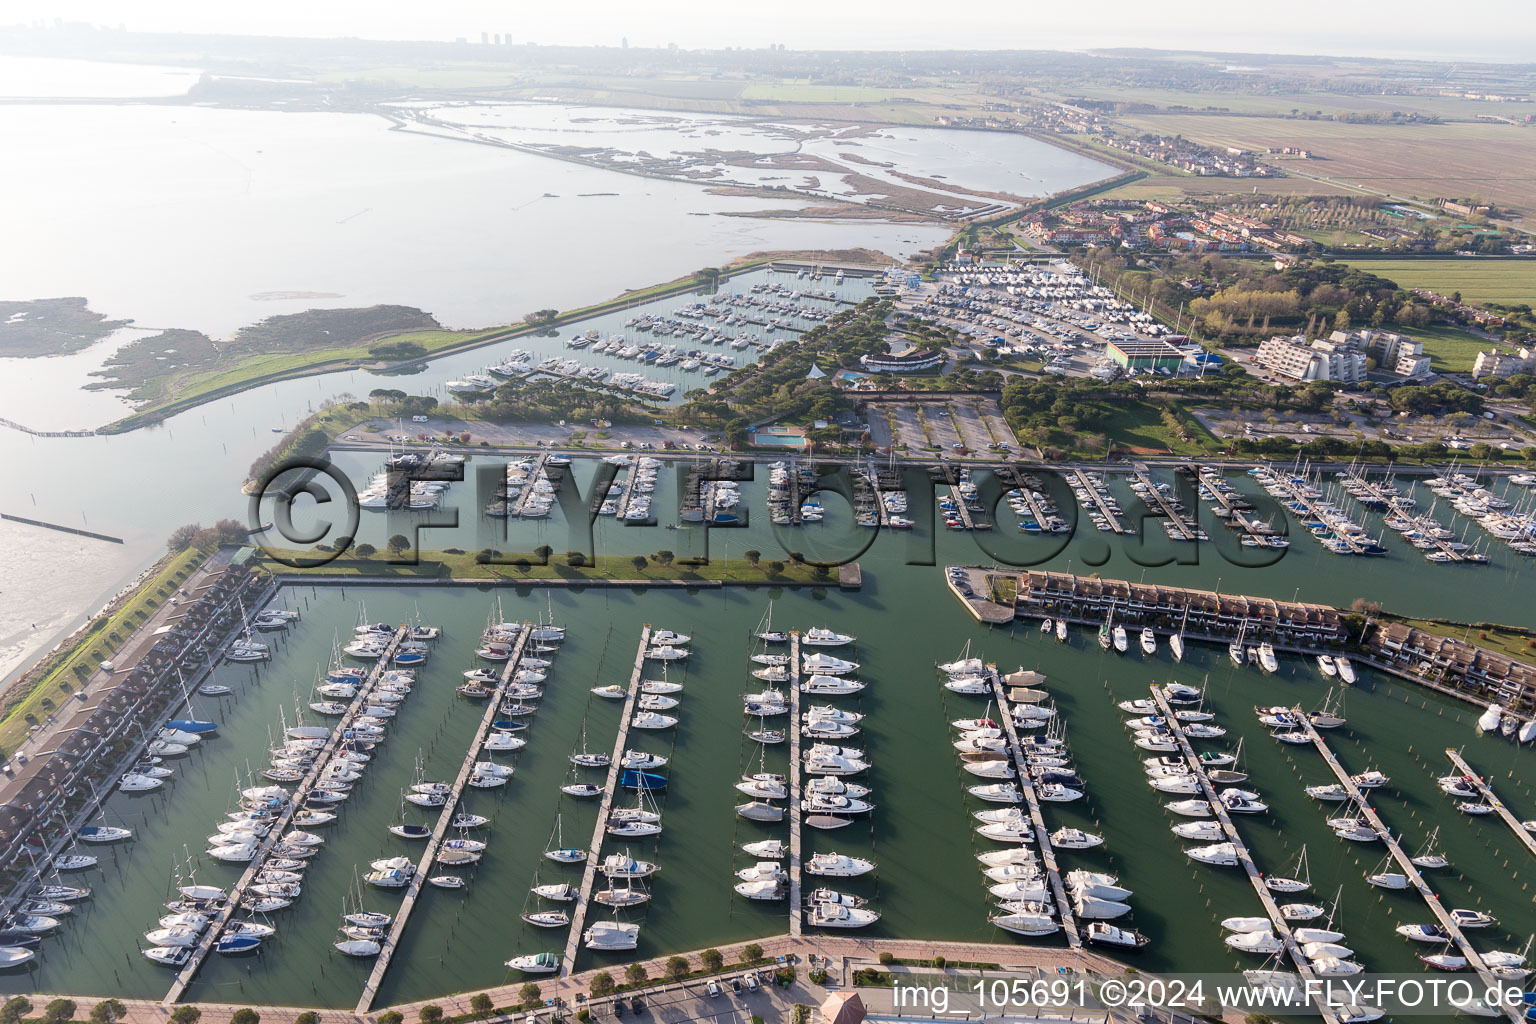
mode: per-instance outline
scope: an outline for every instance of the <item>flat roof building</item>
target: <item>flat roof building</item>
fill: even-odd
[[[941,367],[946,359],[943,351],[937,350],[913,348],[899,354],[889,353],[863,356],[859,359],[865,369],[874,372],[917,372]]]
[[[1106,343],[1105,355],[1120,367],[1129,370],[1165,370],[1176,373],[1184,361],[1185,353],[1165,340],[1148,341],[1110,341]]]

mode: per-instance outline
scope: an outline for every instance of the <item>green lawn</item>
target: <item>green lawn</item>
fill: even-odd
[[[1501,628],[1482,628],[1474,626],[1459,626],[1440,622],[1392,616],[1397,620],[1411,627],[1470,643],[1528,663],[1536,663],[1536,640],[1522,630]]]
[[[1490,349],[1495,347],[1492,343],[1449,325],[1436,325],[1426,328],[1409,330],[1404,333],[1424,343],[1424,351],[1431,356],[1433,369],[1437,372],[1470,372],[1480,349]]]
[[[1494,302],[1504,304],[1536,304],[1536,260],[1506,259],[1449,259],[1362,260],[1353,264],[1360,269],[1394,281],[1402,288],[1428,288],[1446,296],[1459,291],[1464,300],[1472,302]]]
[[[1191,416],[1181,415],[1181,419],[1193,420],[1195,428],[1192,433],[1193,441],[1184,441],[1163,422],[1160,408],[1141,402],[1117,407],[1106,424],[1094,432],[1105,434],[1115,446],[1145,449],[1151,452],[1181,455],[1197,455],[1219,450],[1223,445]],[[1085,452],[1084,457],[1101,458],[1104,452]]]

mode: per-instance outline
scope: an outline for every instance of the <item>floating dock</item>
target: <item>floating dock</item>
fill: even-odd
[[[958,484],[950,484],[949,491],[952,499],[956,506],[956,511],[965,529],[969,531],[977,528],[971,512],[967,506],[966,501]]]
[[[538,480],[544,478],[548,453],[540,453],[535,463],[528,473],[527,479],[515,501],[509,496],[507,502],[507,509],[506,518],[510,519],[520,517],[528,500],[534,492]]]
[[[1299,521],[1308,534],[1327,545],[1326,539],[1317,535],[1307,526],[1308,522],[1321,523],[1328,527],[1328,532],[1344,545],[1347,551],[1335,551],[1335,553],[1360,555],[1367,554],[1366,544],[1356,535],[1348,531],[1340,532],[1334,529],[1332,520],[1336,517],[1317,511],[1321,499],[1313,497],[1306,492],[1314,487],[1310,482],[1303,481],[1299,482],[1284,471],[1273,473],[1273,482],[1290,500],[1281,502],[1288,512]],[[1298,511],[1293,505],[1300,505],[1303,511]]]
[[[466,785],[503,700],[507,686],[515,675],[533,629],[532,624],[526,623],[506,663],[500,680],[467,752],[459,773],[454,782],[450,798],[443,808],[398,909],[355,1009],[359,1016],[369,1011],[402,937],[409,917],[417,903],[429,872],[456,813]]]
[[[1522,823],[1495,793],[1489,785],[1471,767],[1457,750],[1449,747],[1445,752],[1447,757],[1457,769],[1469,778],[1480,792],[1484,801],[1495,809],[1496,814],[1500,817],[1531,854],[1536,857],[1536,837],[1523,827]]]
[[[1178,541],[1194,542],[1201,539],[1201,530],[1186,514],[1179,511],[1162,491],[1158,489],[1150,474],[1148,467],[1143,463],[1135,463],[1132,468],[1133,476],[1141,488],[1137,494],[1153,513],[1165,519],[1167,529],[1171,538]]]
[[[649,648],[651,626],[645,625],[642,631],[612,755],[608,773],[591,841],[589,845],[582,878],[563,955],[560,978],[573,974],[575,960],[581,941],[592,891],[598,870],[600,853],[623,767],[624,752],[641,684],[646,653]]]
[[[1177,739],[1182,756],[1200,782],[1203,796],[1210,804],[1228,840],[1234,848],[1240,863],[1287,953],[1309,991],[1320,991],[1324,980],[1312,970],[1311,964],[1300,948],[1272,893],[1267,887],[1225,805],[1218,797],[1217,792],[1167,700],[1163,688],[1153,685],[1150,690],[1171,734]],[[1323,1001],[1316,1008],[1328,1024],[1338,1024],[1338,1013]]]
[[[405,626],[396,629],[384,651],[326,741],[314,763],[297,788],[262,841],[255,856],[230,892],[228,900],[201,937],[189,960],[177,973],[170,989],[162,1001],[163,1005],[175,1004],[185,992],[202,964],[217,942],[224,928],[239,909],[240,903],[267,860],[273,847],[279,844],[293,817],[329,764],[343,736],[366,703],[408,632]]]
[[[1331,750],[1323,736],[1314,726],[1305,712],[1298,708],[1296,713],[1309,737],[1342,786],[1346,789],[1401,871],[1409,880],[1410,886],[1419,893],[1441,929],[1452,938],[1459,950],[1477,974],[1486,991],[1500,991],[1500,980],[1493,975],[1416,866],[1374,809],[1369,804],[1365,796]],[[1506,1012],[1512,1021],[1522,1021],[1521,1012],[1507,1007]]]
[[[1100,485],[1093,482],[1084,470],[1078,468],[1070,471],[1070,477],[1090,498],[1114,534],[1122,534],[1130,532],[1121,522],[1118,515],[1111,506]]]
[[[789,675],[790,719],[788,730],[790,749],[788,800],[789,824],[790,934],[797,937],[803,934],[804,907],[802,902],[803,882],[803,844],[801,799],[803,768],[801,761],[800,696],[799,682],[800,672],[800,635],[797,630],[791,634]]]
[[[1041,856],[1052,889],[1060,920],[1071,949],[1081,949],[1083,942],[1065,888],[1038,797],[1007,701],[1004,685],[995,665],[988,664],[986,671],[1014,760],[1020,788],[1027,802]]]

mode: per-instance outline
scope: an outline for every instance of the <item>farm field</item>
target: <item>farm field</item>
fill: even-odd
[[[1360,260],[1354,264],[1362,269],[1394,281],[1403,288],[1428,288],[1447,296],[1459,291],[1464,300],[1472,302],[1492,302],[1508,305],[1536,303],[1536,261],[1512,259],[1506,260],[1453,259],[1435,260]]]
[[[1255,185],[1261,195],[1353,195],[1358,193],[1349,187],[1299,177],[1271,178],[1261,180],[1205,177],[1173,174],[1154,174],[1146,178],[1124,184],[1101,194],[1099,198],[1146,200],[1176,200],[1184,196],[1204,197],[1231,194],[1251,195]]]
[[[1269,147],[1295,146],[1311,150],[1315,159],[1297,163],[1297,170],[1353,182],[1399,195],[1427,200],[1440,196],[1472,196],[1522,210],[1536,210],[1536,174],[1529,169],[1536,163],[1536,131],[1501,123],[1467,122],[1415,125],[1375,125],[1282,118],[1179,114],[1175,115],[1138,115],[1129,122],[1144,130],[1190,138],[1214,146],[1264,150]]]
[[[1434,96],[1379,95],[1310,91],[1269,94],[1251,94],[1235,91],[1193,91],[1086,84],[1067,93],[1060,93],[1061,98],[1080,97],[1152,104],[1164,108],[1184,107],[1189,109],[1222,108],[1234,114],[1288,114],[1292,111],[1321,111],[1326,114],[1349,112],[1413,112],[1444,117],[1473,118],[1482,113],[1509,116],[1510,104]]]
[[[893,90],[871,87],[824,85],[807,82],[784,81],[773,83],[749,83],[740,92],[740,99],[793,103],[877,103],[891,100],[899,96],[909,97],[922,90]]]

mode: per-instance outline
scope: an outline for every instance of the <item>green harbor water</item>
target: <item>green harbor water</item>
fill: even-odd
[[[233,805],[237,777],[262,768],[284,712],[291,723],[334,645],[358,620],[431,622],[447,630],[306,877],[301,901],[272,918],[279,931],[254,958],[208,958],[188,999],[346,1007],[354,1005],[371,965],[331,951],[347,895],[371,859],[420,852],[388,834],[420,756],[428,779],[452,779],[484,709],[454,694],[487,618],[552,618],[569,630],[526,738],[509,786],[468,794],[467,808],[493,818],[487,852],[463,891],[424,890],[376,1006],[517,980],[501,964],[512,955],[563,948],[566,933],[522,924],[530,884],[580,878],[541,856],[559,819],[564,845],[587,845],[596,804],[560,796],[584,728],[590,750],[611,749],[621,708],[590,696],[591,686],[628,680],[643,624],[691,633],[693,656],[667,673],[685,686],[676,731],[631,734],[629,745],[671,756],[662,836],[626,848],[660,864],[649,903],[624,917],[642,924],[640,949],[619,958],[581,954],[578,968],[786,932],[788,908],[735,896],[733,870],[752,863],[739,844],[786,832],[736,818],[734,778],[757,765],[757,746],[743,737],[740,693],[765,685],[747,676],[750,635],[772,602],[775,629],[828,626],[859,638],[837,654],[858,661],[867,690],[839,704],[867,715],[853,744],[868,749],[874,814],[848,829],[808,834],[806,854],[830,850],[875,859],[877,872],[836,886],[869,897],[882,918],[869,934],[947,940],[1019,941],[992,927],[971,813],[988,805],[967,796],[948,721],[981,714],[987,701],[944,692],[933,663],[957,656],[966,644],[1005,671],[1021,666],[1045,672],[1089,794],[1084,802],[1046,805],[1047,824],[1085,826],[1108,836],[1100,851],[1062,853],[1063,866],[1113,871],[1134,894],[1128,923],[1153,939],[1135,962],[1146,970],[1218,970],[1259,965],[1221,945],[1220,918],[1262,912],[1240,872],[1190,863],[1162,805],[1173,798],[1151,791],[1115,701],[1146,695],[1148,684],[1174,679],[1201,686],[1229,735],[1203,749],[1244,744],[1244,766],[1272,811],[1237,821],[1263,871],[1288,872],[1305,844],[1317,903],[1343,889],[1336,924],[1367,970],[1419,972],[1418,948],[1392,933],[1397,924],[1431,920],[1417,894],[1379,892],[1363,882],[1385,855],[1381,846],[1336,840],[1323,821],[1335,811],[1306,797],[1301,787],[1333,780],[1313,749],[1275,744],[1253,717],[1253,704],[1320,704],[1329,688],[1310,661],[1284,656],[1278,676],[1232,667],[1223,648],[1191,644],[1185,661],[1103,653],[1085,629],[1060,646],[1028,622],[992,629],[977,624],[943,587],[942,565],[1036,552],[1054,569],[1333,603],[1364,597],[1405,612],[1530,623],[1530,573],[1501,547],[1485,568],[1430,565],[1389,532],[1389,556],[1367,560],[1335,557],[1303,535],[1274,567],[1241,569],[1223,558],[1230,538],[1200,548],[1198,564],[1145,568],[1095,531],[1066,541],[1022,537],[1008,521],[990,536],[924,531],[878,536],[862,555],[863,590],[573,588],[408,586],[291,587],[278,598],[304,614],[263,667],[223,665],[214,676],[237,690],[232,698],[195,700],[197,715],[219,719],[221,732],[177,764],[176,779],[157,795],[110,797],[104,820],[136,828],[134,841],[102,851],[102,866],[84,875],[97,891],[44,946],[34,971],[0,978],[0,989],[161,997],[171,974],[137,953],[189,855],[199,882],[230,885],[240,870],[204,857],[205,838]],[[1372,801],[1411,851],[1436,826],[1452,867],[1431,879],[1446,906],[1492,910],[1500,925],[1473,934],[1479,949],[1517,949],[1536,928],[1529,856],[1497,818],[1464,818],[1435,786],[1448,744],[1458,746],[1522,817],[1536,817],[1525,769],[1530,753],[1472,729],[1478,709],[1364,670],[1329,741],[1351,772],[1377,767],[1393,779]],[[632,554],[658,551],[723,554],[832,551],[856,538],[837,497],[826,526],[775,531],[766,522],[763,474],[742,488],[751,526],[729,530],[638,528],[600,521],[594,554],[628,576]],[[423,547],[572,547],[564,520],[504,525],[478,516],[473,481],[450,492],[463,526],[423,534]],[[385,516],[364,517],[360,539],[400,532]],[[367,907],[390,911],[400,895],[364,887]],[[342,464],[363,478],[378,466],[352,455]],[[769,750],[765,770],[785,771],[785,747]],[[577,462],[575,478],[585,488],[594,464]],[[1148,551],[1175,553],[1158,532]],[[407,806],[407,820],[429,822],[428,812]],[[657,488],[663,524],[673,512]],[[1117,482],[1125,509],[1139,508]]]

